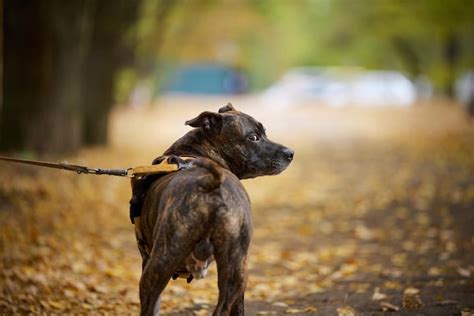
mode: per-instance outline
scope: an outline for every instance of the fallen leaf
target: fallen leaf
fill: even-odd
[[[374,290],[374,292],[372,296],[372,300],[377,300],[375,301],[382,300],[383,300],[387,298],[388,296],[385,294],[380,292],[380,290],[377,286]]]
[[[201,309],[199,310],[193,311],[193,314],[199,316],[209,315],[210,313],[208,309]]]
[[[312,313],[317,312],[317,308],[313,306],[310,306],[302,309],[292,308],[286,310],[285,313],[288,314],[305,313]]]
[[[373,234],[371,230],[365,226],[363,225],[359,225],[355,227],[355,235],[360,239],[366,241],[372,240],[373,238]]]
[[[199,305],[206,304],[210,304],[210,301],[208,299],[200,297],[193,297],[192,300],[193,304]]]
[[[93,306],[87,303],[83,303],[81,304],[82,308],[90,310],[91,309],[93,309]]]
[[[284,302],[276,302],[272,304],[273,306],[286,308],[287,306],[288,308],[288,304]]]
[[[43,300],[40,300],[40,303],[43,308],[48,309],[50,308],[50,306],[48,302]]]
[[[62,302],[55,301],[51,300],[48,301],[48,302],[50,306],[56,309],[64,309],[66,307],[64,303]]]
[[[459,274],[460,275],[467,278],[471,277],[471,271],[469,269],[461,268],[463,267],[459,267],[458,266],[457,271]]]
[[[458,303],[458,301],[452,300],[442,300],[437,302],[436,301],[435,305],[443,306],[450,305],[457,305]]]
[[[408,310],[417,310],[421,309],[424,305],[419,296],[420,295],[406,294],[405,294],[403,298],[403,307]]]
[[[349,306],[344,306],[336,309],[338,316],[355,316],[356,314],[356,313],[355,309]]]
[[[275,315],[278,314],[274,311],[259,311],[258,310],[257,315]]]
[[[439,276],[441,273],[441,269],[437,267],[431,267],[430,269],[429,267],[428,274],[431,276]]]
[[[420,290],[416,288],[413,287],[409,287],[404,290],[403,294],[408,295],[415,295],[420,293]]]
[[[383,311],[389,310],[397,312],[400,308],[397,306],[387,302],[380,302],[380,304],[382,308]]]
[[[461,316],[474,316],[474,309],[470,309],[466,308],[461,311]]]
[[[302,309],[293,308],[289,309],[288,309],[284,312],[287,314],[292,314],[301,313],[305,310]]]

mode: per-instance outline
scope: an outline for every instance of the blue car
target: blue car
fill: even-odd
[[[247,91],[247,81],[244,73],[230,67],[212,64],[193,64],[195,65],[182,66],[173,71],[166,79],[161,91],[165,93],[178,93],[191,94],[210,95],[239,94]]]

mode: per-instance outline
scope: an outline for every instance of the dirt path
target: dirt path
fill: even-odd
[[[245,110],[257,117],[262,117],[271,137],[297,149],[294,164],[281,176],[245,181],[253,202],[254,235],[249,260],[249,282],[246,294],[248,315],[353,315],[383,315],[397,310],[399,315],[473,315],[474,309],[474,129],[466,124],[459,110],[444,107],[391,110],[336,110],[309,108],[264,116],[268,110],[244,105]],[[80,176],[47,170],[2,165],[0,172],[0,314],[23,313],[83,313],[138,314],[138,285],[140,261],[128,215],[129,188],[126,179]],[[67,160],[106,167],[147,163],[173,139],[187,129],[181,123],[204,109],[190,104],[176,109],[165,104],[157,111],[120,111],[113,117],[113,147],[89,150]],[[163,312],[168,315],[209,315],[217,299],[215,265],[206,279],[188,284],[183,280],[171,281],[163,298]]]

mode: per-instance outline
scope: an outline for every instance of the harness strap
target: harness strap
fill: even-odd
[[[163,156],[161,161],[157,164],[146,166],[140,166],[128,169],[128,176],[134,178],[140,179],[149,175],[165,174],[177,171],[191,167],[190,162],[196,158],[187,156],[172,156]]]
[[[192,166],[192,160],[196,159],[195,157],[187,156],[178,156],[172,155],[170,156],[162,156],[154,160],[152,166],[141,166],[129,169],[128,172],[131,178],[132,192],[133,194],[131,204],[133,200],[138,205],[135,205],[136,210],[132,210],[132,204],[130,217],[131,221],[134,225],[139,248],[144,255],[149,256],[151,249],[144,238],[141,227],[141,211],[143,195],[144,195],[153,181],[159,176],[178,171],[191,168]]]

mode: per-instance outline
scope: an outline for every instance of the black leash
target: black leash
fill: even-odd
[[[0,160],[18,163],[34,165],[44,167],[59,169],[76,172],[76,173],[81,174],[106,175],[118,176],[125,177],[133,177],[133,174],[129,173],[130,168],[124,169],[111,169],[91,168],[84,166],[69,164],[65,162],[61,162],[55,163],[41,161],[21,159],[17,158],[4,157],[0,156]]]

